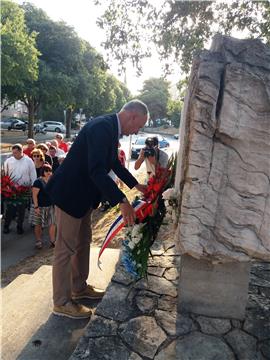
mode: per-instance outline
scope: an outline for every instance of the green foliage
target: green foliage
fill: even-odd
[[[159,119],[166,117],[167,113],[167,109],[168,103],[170,97],[169,90],[169,82],[168,82],[161,78],[151,78],[145,81],[141,92],[138,97],[141,100],[148,106],[151,117],[154,127],[156,126],[156,119],[161,118]]]
[[[22,100],[28,108],[29,118],[29,136],[32,137],[33,123],[37,115],[44,120],[63,120],[63,110],[67,109],[67,136],[70,136],[70,129],[73,112],[77,109],[83,108],[87,115],[91,116],[119,109],[130,95],[126,87],[107,72],[108,68],[101,55],[84,40],[80,39],[73,28],[62,22],[53,22],[44,11],[29,3],[24,3],[19,11],[22,19],[25,23],[24,27],[36,40],[36,53],[40,55],[38,65],[38,77],[15,84],[11,83],[3,85],[2,91],[10,101]],[[20,65],[19,69],[23,74],[24,70]]]
[[[62,22],[54,22],[47,17],[42,10],[37,9],[30,4],[25,4],[25,10],[29,28],[34,29],[39,33],[37,40],[37,44],[42,54],[42,58],[51,69],[64,79],[61,86],[51,89],[52,98],[59,101],[54,101],[51,105],[57,108],[74,110],[82,108],[90,115],[97,115],[104,112],[110,112],[114,110],[116,102],[121,102],[122,98],[120,92],[116,93],[120,86],[118,81],[106,72],[108,68],[101,55],[84,40],[80,39],[71,27]],[[46,109],[50,103],[48,98],[45,107]],[[117,99],[119,94],[121,100]],[[56,89],[56,94],[53,93]]]
[[[32,32],[28,33],[25,23],[23,11],[19,6],[11,1],[5,0],[1,2],[1,41],[2,55],[1,62],[2,78],[1,78],[3,86],[15,86],[24,84],[25,80],[31,82],[37,79],[38,75],[38,57],[39,53],[35,46],[36,42],[36,33]],[[3,97],[6,95],[2,93]]]
[[[170,99],[168,103],[168,117],[174,127],[178,128],[180,124],[181,114],[181,112],[183,104],[181,100],[174,100]]]
[[[97,23],[106,33],[106,40],[103,45],[108,52],[109,56],[113,56],[117,61],[119,63],[120,71],[126,70],[126,60],[130,60],[137,69],[139,74],[142,70],[140,60],[144,57],[148,57],[152,54],[148,47],[142,47],[140,44],[147,40],[149,36],[149,21],[152,7],[147,0],[123,0],[112,0],[107,2],[108,6],[102,17],[98,19]],[[96,4],[102,3],[103,6],[105,1],[96,1]],[[118,49],[114,53],[114,49]]]
[[[141,59],[148,56],[151,52],[151,44],[155,44],[166,69],[172,58],[181,63],[181,67],[184,73],[188,73],[194,56],[198,50],[204,48],[213,35],[218,32],[229,35],[236,31],[244,31],[246,38],[261,38],[265,43],[270,43],[270,1],[248,1],[244,0],[228,2],[210,1],[192,1],[164,0],[163,4],[141,0],[107,0],[108,6],[97,23],[106,33],[105,49],[118,61],[120,71],[125,69],[125,65],[128,60],[141,72]]]

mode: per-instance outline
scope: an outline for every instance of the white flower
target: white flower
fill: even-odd
[[[142,237],[143,236],[136,236],[132,238],[132,240],[135,244],[139,243]]]
[[[132,241],[128,243],[128,247],[132,250],[133,250],[135,246],[134,241],[133,243]]]
[[[132,229],[131,236],[132,234],[132,238],[138,236],[141,232],[141,230],[143,226],[143,224],[135,224]]]
[[[174,188],[170,188],[166,190],[162,193],[162,198],[165,200],[169,200],[175,198],[176,198],[176,190]]]

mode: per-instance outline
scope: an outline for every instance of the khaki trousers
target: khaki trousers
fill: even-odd
[[[91,226],[91,215],[92,209],[88,211],[84,217],[79,219],[72,217],[56,206],[56,215],[57,235],[54,252],[53,273],[53,297],[54,305],[60,306],[71,300],[72,292],[81,292],[87,285],[86,281],[88,277],[89,273],[90,242],[92,237]]]

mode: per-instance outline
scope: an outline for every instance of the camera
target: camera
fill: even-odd
[[[156,156],[155,155],[155,149],[153,148],[146,148],[148,147],[144,148],[144,157]]]
[[[145,141],[145,143],[146,147],[142,150],[144,150],[144,157],[146,157],[155,156],[156,152],[154,148],[154,147],[158,145],[158,141],[157,137],[148,137]]]

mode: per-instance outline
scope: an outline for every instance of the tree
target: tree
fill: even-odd
[[[183,104],[181,100],[174,100],[170,99],[168,103],[168,112],[167,114],[169,119],[174,127],[178,128],[180,124],[181,114],[181,112]]]
[[[141,0],[107,0],[108,6],[98,21],[98,25],[106,31],[106,40],[104,44],[105,49],[118,61],[120,70],[125,70],[126,63],[129,59],[141,73],[141,59],[151,54],[151,44],[155,44],[167,71],[169,67],[168,63],[171,57],[176,61],[180,62],[183,72],[188,73],[193,58],[196,52],[204,47],[214,34],[218,32],[229,35],[236,30],[246,32],[246,37],[256,38],[261,37],[266,43],[270,43],[270,1],[247,1],[243,0],[230,2],[204,1],[187,1],[169,0],[158,6],[152,2]],[[96,0],[96,4],[102,3]]]
[[[152,122],[154,127],[156,126],[156,120],[163,118],[167,116],[167,107],[170,96],[169,91],[169,83],[161,78],[151,78],[143,83],[143,88],[141,92],[138,97],[148,106],[151,117]]]
[[[61,121],[60,115],[66,110],[66,136],[70,138],[71,123],[74,111],[83,108],[93,115],[112,111],[123,102],[128,91],[122,84],[111,75],[106,72],[108,68],[101,55],[86,42],[78,37],[73,28],[62,22],[53,22],[44,11],[28,3],[24,3],[22,7],[27,28],[30,33],[36,32],[36,45],[40,53],[38,65],[39,69],[38,79],[31,81],[26,81],[15,86],[7,85],[2,88],[9,99],[23,101],[28,109],[28,136],[33,138],[33,124],[37,114],[51,116],[56,113]]]
[[[32,124],[35,114],[42,103],[45,107],[54,106],[57,102],[63,109],[67,109],[67,136],[70,137],[70,129],[72,113],[76,104],[76,94],[81,95],[78,90],[83,78],[81,73],[83,53],[83,44],[73,29],[62,22],[55,22],[50,19],[43,10],[39,9],[28,3],[24,3],[23,8],[24,9],[27,26],[30,30],[38,32],[37,41],[37,46],[41,53],[40,62],[40,76],[34,87],[36,88],[28,89],[23,100],[28,107],[29,111],[29,123]],[[35,112],[31,114],[33,107]]]
[[[92,85],[91,90],[91,94],[89,94],[88,105],[86,109],[85,109],[88,116],[95,116],[99,115],[103,113],[111,113],[120,110],[123,105],[132,97],[127,87],[118,80],[112,75],[105,72],[95,71],[92,75],[91,83]]]
[[[47,83],[45,78],[41,78],[39,89],[43,96],[42,101],[46,110],[50,106],[58,108],[66,109],[66,125],[67,131],[66,136],[70,138],[71,123],[74,111],[82,108],[89,111],[93,114],[104,112],[109,112],[114,109],[117,96],[115,92],[118,82],[115,78],[106,73],[108,67],[99,53],[87,42],[79,38],[72,28],[61,22],[54,22],[47,17],[40,9],[37,9],[30,4],[25,4],[24,8],[26,12],[26,19],[28,27],[38,32],[37,43],[39,49],[42,54],[41,59],[45,62],[47,67],[55,77],[55,86],[48,81]],[[44,84],[51,85],[43,87]]]
[[[1,67],[2,77],[1,79],[3,88],[1,95],[2,110],[6,109],[11,104],[18,99],[7,98],[7,94],[3,91],[5,87],[14,87],[23,85],[26,82],[30,83],[38,79],[38,57],[40,54],[36,47],[36,33],[32,32],[28,33],[25,22],[23,10],[19,6],[11,1],[3,0],[1,6],[1,44],[2,50]]]

